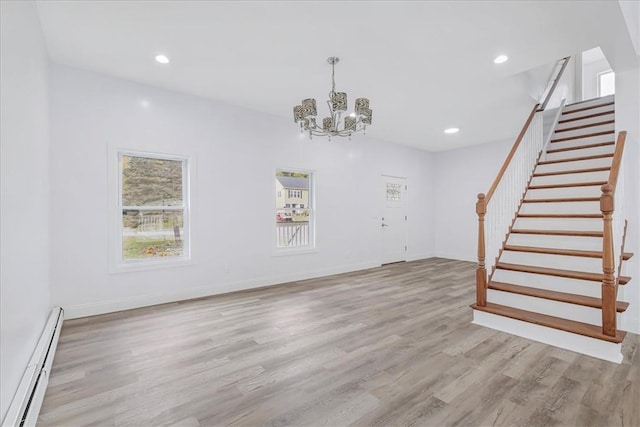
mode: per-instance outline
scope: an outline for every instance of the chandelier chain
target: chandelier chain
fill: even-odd
[[[332,90],[331,92],[332,94],[335,93],[335,62],[332,62]]]

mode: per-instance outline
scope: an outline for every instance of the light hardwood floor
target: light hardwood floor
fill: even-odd
[[[624,361],[620,366],[470,324],[475,275],[473,263],[434,258],[268,288],[169,304],[65,322],[39,422],[43,426],[105,425],[159,426],[267,425],[271,426],[412,425],[521,425],[640,426],[640,336],[629,334],[623,345]]]

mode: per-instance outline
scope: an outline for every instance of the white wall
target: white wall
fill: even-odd
[[[586,100],[598,97],[598,73],[610,70],[611,67],[607,60],[603,57],[602,59],[589,63],[583,65],[582,79],[583,87],[583,99]]]
[[[436,174],[435,191],[435,204],[436,208],[435,217],[436,224],[435,249],[437,256],[442,257],[477,262],[477,235],[478,221],[475,207],[478,193],[486,193],[489,189],[508,153],[512,146],[514,141],[508,140],[437,153],[434,156]]]
[[[619,5],[624,18],[627,29],[637,55],[640,56],[640,3],[636,0],[618,0]]]
[[[353,140],[302,139],[293,121],[130,82],[120,79],[54,64],[51,68],[52,152],[51,186],[52,190],[52,302],[65,308],[67,317],[86,315],[179,299],[219,293],[376,266],[380,264],[380,215],[381,201],[380,174],[407,176],[409,187],[409,224],[408,259],[432,256],[434,240],[432,154],[359,136]],[[192,156],[196,167],[192,191],[192,253],[196,264],[159,270],[109,274],[107,249],[109,245],[108,199],[114,195],[107,178],[108,154],[114,147]],[[276,168],[298,168],[315,170],[317,213],[317,249],[315,253],[287,256],[274,256],[275,213],[274,174]]]
[[[49,184],[48,64],[38,16],[34,2],[2,2],[0,4],[0,49],[1,57],[0,104],[1,212],[0,236],[2,256],[0,260],[0,419],[4,417],[44,326],[50,308],[49,289]]]
[[[629,308],[621,318],[621,328],[636,333],[640,333],[640,146],[640,68],[636,68],[616,73],[616,132],[627,130],[624,158],[626,175],[625,188],[625,211],[629,224],[625,250],[635,253],[634,257],[626,263],[626,274],[633,278],[627,285],[619,287],[620,298],[631,303]]]

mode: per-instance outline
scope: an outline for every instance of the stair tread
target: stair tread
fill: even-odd
[[[523,202],[526,203],[547,203],[568,202],[589,202],[600,201],[600,197],[577,197],[573,198],[567,197],[562,198],[544,198],[524,199]]]
[[[604,171],[608,171],[612,168],[608,167],[589,168],[559,171],[555,171],[538,173],[533,173],[533,177],[549,176],[556,175],[571,174],[582,173],[599,172]]]
[[[560,129],[556,129],[554,133],[571,131],[576,130],[592,127],[606,125],[615,123],[615,120],[608,120],[606,121],[596,122],[577,126]]]
[[[492,282],[488,285],[489,289],[529,296],[546,299],[594,308],[602,309],[602,299],[594,297],[537,288],[524,286],[501,282]],[[616,301],[616,312],[625,312],[630,303],[622,301]]]
[[[615,94],[610,94],[608,95],[602,96],[598,96],[573,102],[565,105],[564,108],[568,108],[592,102],[610,102],[610,100],[614,101],[615,99]]]
[[[604,112],[596,113],[595,113],[583,116],[572,118],[563,119],[558,121],[559,124],[580,120],[597,117],[605,115],[614,114],[616,110],[612,110]]]
[[[615,133],[614,129],[609,131],[605,131],[589,133],[568,137],[559,138],[553,139],[549,142],[554,143],[572,140],[592,137],[606,135],[610,134],[614,134]]]
[[[515,245],[505,245],[504,250],[513,251],[537,253],[572,256],[596,258],[602,258],[602,251],[592,251],[586,250],[566,249],[552,248]],[[628,260],[633,257],[634,253],[630,252],[626,252],[622,254],[623,260]]]
[[[569,105],[565,106],[564,111],[563,109],[562,115],[571,114],[592,109],[600,108],[603,107],[611,105],[615,105],[615,101],[609,101],[611,102],[606,102],[580,108],[569,110],[571,111],[566,111],[568,107],[572,107]]]
[[[547,150],[546,154],[551,154],[561,152],[577,150],[594,148],[607,146],[611,146],[615,145],[615,141],[608,141],[610,142],[595,143],[568,147],[556,149]]]
[[[610,157],[613,157],[613,153],[607,153],[605,154],[600,154],[587,156],[583,156],[570,158],[547,160],[538,162],[538,165],[543,165],[560,163],[580,161],[591,160]]]
[[[580,271],[559,269],[546,267],[532,266],[527,265],[498,262],[496,268],[500,269],[546,275],[592,281],[602,282],[603,278],[603,274],[599,273],[593,273]],[[624,285],[630,281],[630,277],[624,276],[620,276],[618,279],[619,284]]]
[[[486,312],[552,328],[593,338],[615,343],[621,343],[626,335],[626,331],[617,330],[615,338],[602,333],[602,328],[599,326],[556,317],[514,308],[492,303],[486,303],[486,307],[481,307],[476,304],[470,305],[473,309]]]
[[[573,219],[581,218],[584,219],[600,219],[603,217],[601,213],[597,214],[577,213],[556,214],[552,213],[524,213],[516,215],[517,217],[524,218],[549,218],[564,219],[562,218]]]
[[[505,245],[504,250],[523,252],[539,253],[559,255],[575,256],[580,257],[598,258],[602,258],[602,251],[575,250],[573,249],[563,249],[540,247],[525,246],[515,245]]]
[[[531,190],[542,189],[562,188],[573,187],[601,186],[608,183],[605,181],[591,181],[589,182],[563,183],[559,184],[535,185],[531,185],[527,188]]]
[[[603,237],[603,231],[588,231],[566,230],[552,230],[530,229],[512,229],[510,233],[521,234],[530,234],[553,235],[573,236],[590,237]]]

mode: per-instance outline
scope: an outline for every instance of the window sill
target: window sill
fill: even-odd
[[[110,273],[114,274],[141,271],[160,270],[167,268],[179,267],[191,265],[195,264],[194,260],[190,258],[181,258],[183,259],[169,260],[164,259],[156,261],[134,262],[124,263],[120,263],[110,268]]]
[[[302,255],[318,253],[318,250],[314,247],[307,248],[300,249],[294,248],[276,248],[272,254],[272,257],[287,256],[298,255]]]

